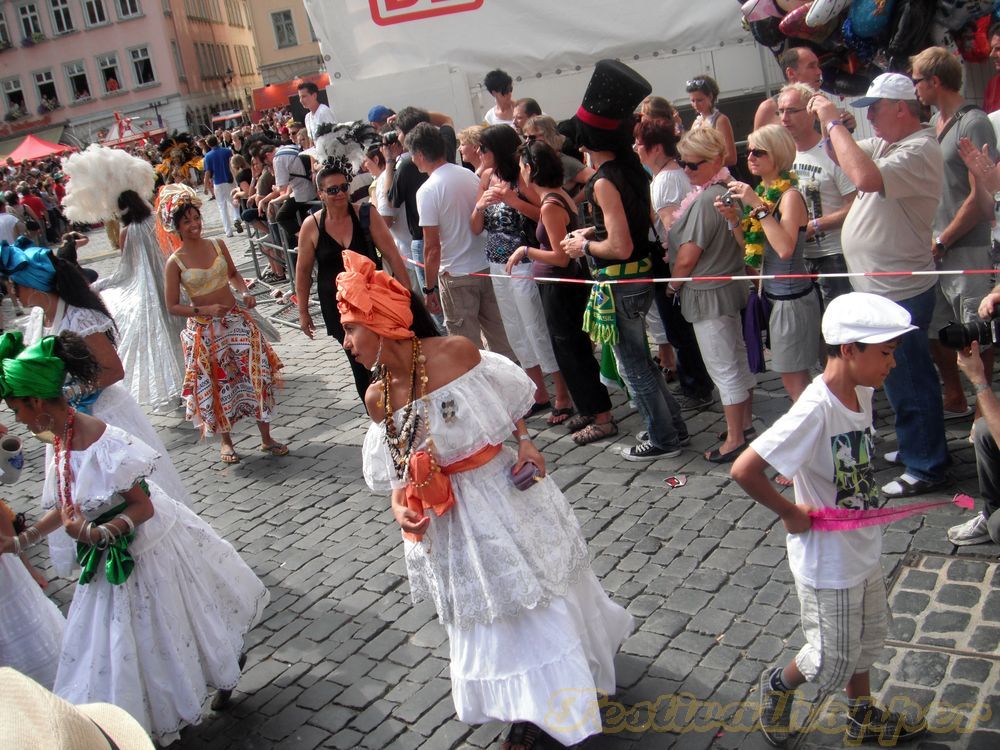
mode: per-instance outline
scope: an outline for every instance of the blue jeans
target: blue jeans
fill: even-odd
[[[899,449],[899,458],[909,474],[920,479],[934,482],[942,480],[949,460],[944,429],[943,406],[940,383],[930,355],[928,334],[936,299],[935,287],[898,303],[911,314],[911,322],[919,328],[901,337],[895,351],[896,364],[886,379],[884,387],[895,414],[895,426]]]
[[[413,261],[420,265],[415,266],[418,279],[421,289],[429,287],[426,278],[426,274],[424,266],[425,259],[424,254],[424,240],[413,239],[410,244],[410,256]],[[438,325],[439,329],[445,331],[444,318],[442,314],[432,314],[431,316]]]
[[[651,358],[646,336],[644,318],[652,303],[653,284],[630,284],[612,285],[619,339],[613,348],[620,368],[620,374],[627,385],[649,432],[649,440],[657,449],[670,450],[679,447],[679,442],[689,436],[678,404],[668,389],[662,373]]]

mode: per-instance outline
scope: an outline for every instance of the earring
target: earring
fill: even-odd
[[[372,379],[375,380],[381,379],[384,371],[384,365],[380,362],[383,346],[383,338],[379,336],[379,348],[378,348],[375,360],[371,368]]]

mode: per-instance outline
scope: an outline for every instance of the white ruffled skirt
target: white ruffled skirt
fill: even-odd
[[[12,667],[50,690],[54,685],[66,621],[54,603],[46,597],[16,554],[0,554],[0,666]]]
[[[413,599],[431,599],[449,634],[453,699],[459,719],[474,724],[492,721],[528,721],[538,726],[567,746],[601,732],[597,693],[615,693],[614,655],[633,629],[632,616],[608,597],[591,569],[580,527],[565,497],[550,478],[523,492],[514,488],[509,473],[516,456],[507,448],[483,467],[451,476],[457,504],[442,516],[433,516],[422,543],[405,542],[406,560]]]
[[[174,740],[184,726],[199,723],[202,717],[202,707],[212,689],[233,689],[241,676],[238,661],[246,634],[259,620],[270,597],[266,588],[230,545],[192,511],[168,497],[156,484],[149,484],[155,515],[139,527],[129,549],[136,566],[127,580],[118,586],[108,583],[102,567],[87,585],[78,584],[69,612],[63,649],[54,692],[72,703],[110,702],[129,712],[162,745]]]

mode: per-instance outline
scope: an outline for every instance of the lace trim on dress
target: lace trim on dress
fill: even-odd
[[[66,304],[65,313],[61,322],[57,322],[53,327],[53,331],[60,332],[68,330],[84,337],[97,333],[105,333],[114,332],[115,326],[114,321],[109,317],[101,312],[85,308],[81,308]]]
[[[159,454],[142,441],[115,427],[107,425],[104,434],[88,448],[71,453],[73,479],[71,494],[74,501],[84,511],[92,511],[106,504],[110,499],[134,486],[136,482],[151,475],[159,458]],[[53,473],[61,470],[54,460],[47,471],[53,475],[46,486],[52,488],[43,498],[43,508],[49,509],[56,506],[55,488],[58,484]]]

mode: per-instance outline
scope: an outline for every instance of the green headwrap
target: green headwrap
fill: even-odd
[[[54,356],[55,336],[46,336],[30,347],[24,348],[22,335],[20,331],[4,333],[0,339],[0,397],[19,397],[56,398],[62,395],[62,389],[65,379],[65,366],[62,360]]]

